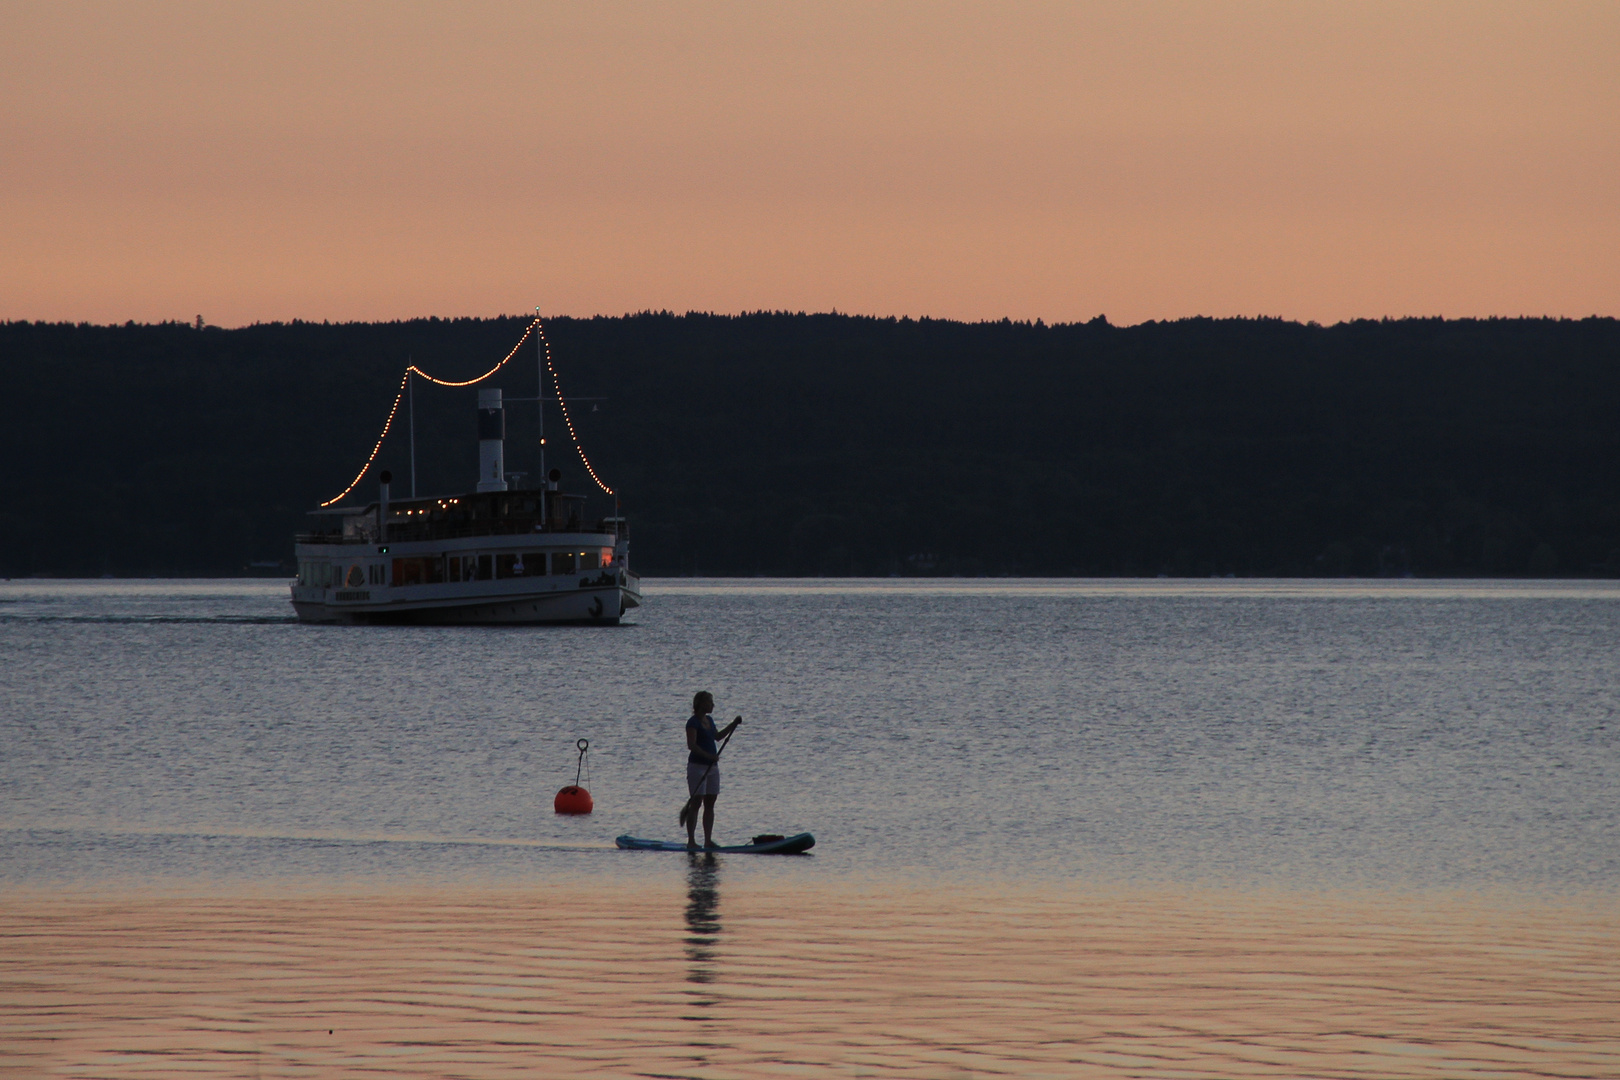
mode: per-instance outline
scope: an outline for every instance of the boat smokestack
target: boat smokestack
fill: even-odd
[[[477,492],[495,492],[508,490],[504,469],[504,411],[501,388],[479,389],[478,404],[478,429],[480,452],[480,471]]]
[[[391,471],[383,470],[379,478],[378,531],[379,543],[386,544],[391,482],[392,476]]]

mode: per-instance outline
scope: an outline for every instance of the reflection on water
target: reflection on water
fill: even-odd
[[[722,928],[719,911],[719,859],[711,853],[689,854],[687,906],[684,912],[689,935],[685,938],[686,955],[692,966],[686,978],[691,983],[706,984],[714,981],[713,963],[717,955],[716,947]],[[697,1003],[706,1006],[714,1004],[713,1000],[698,994]]]
[[[668,876],[656,888],[558,884],[535,890],[308,896],[0,897],[0,1076],[145,1078],[510,1077],[660,1076],[731,1080],[804,1076],[1128,1078],[1471,1078],[1620,1076],[1620,938],[1609,907],[1497,907],[1452,896],[1423,901],[1143,890],[1128,894],[946,890],[757,889],[744,874],[728,876],[722,947],[717,858],[664,861]]]
[[[740,878],[727,882],[723,972],[718,972],[720,860],[702,854],[655,889],[557,885],[540,892],[210,897],[9,897],[0,910],[0,1076],[92,1075],[114,1080],[179,1077],[706,1077],[978,1077],[1287,1078],[1620,1077],[1620,938],[1610,908],[1501,908],[1455,898],[1337,902],[1311,895],[940,891],[759,891]]]
[[[686,1045],[691,1055],[688,1067],[701,1077],[730,1047],[717,1041],[724,1031],[716,1007],[723,1003],[715,988],[719,937],[722,930],[719,893],[720,861],[713,853],[688,854],[687,878],[685,954],[689,966],[684,979],[690,984],[685,991],[686,1003],[696,1009],[682,1016],[683,1021],[702,1025],[689,1034]]]

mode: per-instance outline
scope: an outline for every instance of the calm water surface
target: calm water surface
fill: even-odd
[[[1154,882],[1330,888],[1450,888],[1612,892],[1620,882],[1620,586],[1615,583],[1328,582],[811,582],[650,580],[645,605],[621,628],[322,628],[295,623],[281,582],[9,582],[0,585],[0,878],[15,885],[109,881],[402,881],[656,878],[676,871],[666,859],[612,849],[615,834],[674,837],[683,792],[684,720],[693,690],[712,689],[721,715],[746,718],[725,759],[720,839],[810,830],[820,841],[810,860],[733,860],[733,873],[772,880]],[[559,819],[550,808],[555,789],[573,780],[576,738],[589,737],[594,816]]]
[[[1612,583],[914,582],[653,581],[634,625],[617,628],[313,628],[292,621],[282,585],[251,582],[7,582],[0,596],[0,1074],[23,1077],[697,1077],[714,1080],[792,1076],[949,1077],[1620,1077],[1620,795],[1615,724],[1620,587]],[[747,720],[726,755],[720,838],[810,829],[821,843],[804,859],[617,852],[614,835],[677,836],[687,702],[698,687]],[[594,816],[557,818],[550,798],[573,777],[579,737],[589,738]]]

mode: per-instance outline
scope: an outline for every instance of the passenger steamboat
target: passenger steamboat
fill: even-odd
[[[512,487],[504,467],[504,408],[501,389],[479,390],[480,477],[473,492],[454,496],[392,499],[389,472],[381,473],[377,501],[362,507],[313,511],[318,527],[296,537],[297,578],[291,587],[291,600],[300,621],[315,623],[615,624],[641,601],[639,579],[629,568],[627,523],[619,515],[586,521],[586,496],[562,493],[559,472],[553,469],[538,488]]]

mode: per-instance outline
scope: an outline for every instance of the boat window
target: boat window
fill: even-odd
[[[575,554],[571,552],[557,552],[552,554],[552,574],[571,574],[575,572]]]
[[[600,551],[600,564],[604,569],[613,566],[613,559],[614,549],[610,548],[602,548]]]
[[[529,576],[540,571],[534,569],[538,565],[544,565],[532,557],[527,564],[522,553],[500,553],[495,556],[496,578],[508,578]]]
[[[444,579],[444,561],[442,556],[429,556],[425,557],[399,558],[393,559],[393,581],[395,585],[410,585],[442,583]]]
[[[462,560],[459,555],[449,558],[448,563],[448,580],[451,582],[457,582],[461,581],[462,573]]]
[[[482,554],[477,557],[477,580],[487,580],[491,579],[493,575],[492,562],[492,557],[488,554]]]
[[[598,569],[599,552],[594,550],[579,553],[579,569],[582,571],[593,571]]]

